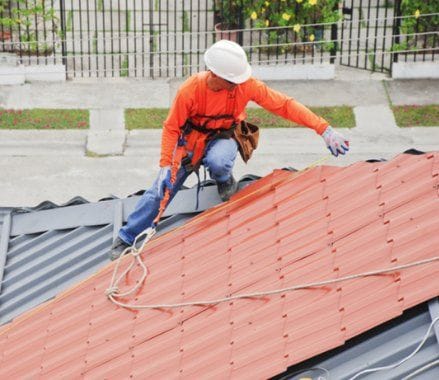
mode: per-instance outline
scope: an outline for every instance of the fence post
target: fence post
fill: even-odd
[[[67,76],[67,59],[66,38],[66,28],[65,7],[65,0],[60,0],[60,14],[61,34],[61,41],[62,61],[63,65],[65,66],[66,74]]]
[[[393,48],[395,44],[399,44],[400,40],[401,17],[401,0],[395,0],[394,9],[393,27],[392,30],[393,30],[392,35],[392,43],[391,47],[392,55],[391,66],[390,70],[392,73],[392,67],[394,62],[398,62],[398,53],[396,53],[393,49]]]
[[[333,47],[330,51],[330,62],[332,65],[335,61],[337,53],[338,45],[338,27],[339,23],[337,22],[338,23],[333,23],[331,26],[331,41],[333,41]],[[333,9],[336,10],[340,11],[340,3],[336,2]]]

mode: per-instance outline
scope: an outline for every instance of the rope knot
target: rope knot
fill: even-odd
[[[134,258],[138,257],[140,255],[141,251],[142,250],[132,249],[130,253]]]
[[[115,295],[117,295],[119,292],[119,288],[116,286],[112,286],[110,287],[105,291],[105,295],[108,297]]]

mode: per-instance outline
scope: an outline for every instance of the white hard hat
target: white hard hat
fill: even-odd
[[[251,75],[251,67],[248,62],[246,54],[242,47],[238,44],[229,40],[220,40],[212,45],[204,54],[204,60],[207,68],[220,77],[228,81],[238,84],[245,82]]]

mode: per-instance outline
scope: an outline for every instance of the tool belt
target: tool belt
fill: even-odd
[[[254,150],[257,148],[259,139],[259,127],[253,124],[243,121],[239,123],[235,123],[229,128],[225,129],[221,128],[217,129],[211,129],[207,128],[203,125],[197,125],[188,118],[183,128],[183,135],[186,136],[193,130],[206,135],[206,144],[211,141],[217,139],[225,139],[234,138],[238,145],[238,149],[243,161],[247,163],[251,157]],[[224,119],[230,117],[227,115],[217,115],[215,119]],[[191,161],[186,155],[183,160],[182,165],[186,164]]]

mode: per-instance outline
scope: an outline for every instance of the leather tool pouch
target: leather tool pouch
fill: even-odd
[[[259,126],[243,121],[237,125],[234,129],[234,137],[238,144],[238,148],[241,156],[244,162],[247,162],[251,158],[253,151],[257,148],[259,139]]]

